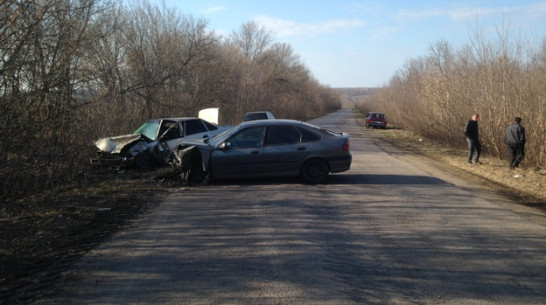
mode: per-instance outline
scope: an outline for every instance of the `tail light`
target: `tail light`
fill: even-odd
[[[342,149],[346,151],[349,150],[350,147],[349,140],[348,140],[343,144]]]

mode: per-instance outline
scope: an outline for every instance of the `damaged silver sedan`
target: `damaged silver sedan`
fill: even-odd
[[[333,132],[304,122],[292,120],[257,120],[243,123],[206,141],[182,141],[175,149],[169,162],[187,184],[194,184],[209,181],[213,179],[299,176],[306,183],[314,184],[325,182],[329,174],[346,171],[350,169],[352,158],[349,149],[349,139],[347,133]]]
[[[92,159],[93,163],[104,165],[113,165],[122,168],[128,168],[135,167],[149,170],[165,164],[170,154],[183,139],[204,139],[212,137],[229,128],[229,126],[225,127],[221,127],[215,124],[200,118],[188,117],[184,118],[165,118],[149,120],[137,129],[134,133],[125,135],[101,138],[94,143],[98,149],[98,153],[97,157]]]

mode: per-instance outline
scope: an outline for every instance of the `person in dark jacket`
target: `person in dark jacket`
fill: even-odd
[[[474,114],[471,118],[466,124],[464,128],[464,133],[468,146],[468,161],[467,159],[468,164],[472,164],[472,159],[475,151],[476,153],[474,161],[474,164],[480,164],[479,158],[482,150],[479,138],[478,125],[479,114]]]
[[[526,140],[525,135],[525,130],[521,123],[521,117],[515,117],[514,122],[507,127],[505,131],[504,137],[504,141],[508,146],[508,155],[509,167],[512,169],[519,166],[525,155],[525,144]]]

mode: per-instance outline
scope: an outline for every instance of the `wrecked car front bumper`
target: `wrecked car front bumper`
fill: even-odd
[[[210,174],[208,171],[208,164],[210,160],[210,151],[209,151],[198,146],[190,145],[180,145],[170,156],[168,162],[176,173],[180,175],[184,183],[188,185],[203,183],[207,183],[210,178]]]

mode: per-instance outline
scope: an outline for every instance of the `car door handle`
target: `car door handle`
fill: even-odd
[[[258,150],[255,150],[251,151],[252,156],[253,155],[256,155],[260,153],[260,151]]]
[[[300,151],[306,150],[306,147],[298,147],[297,150]]]

